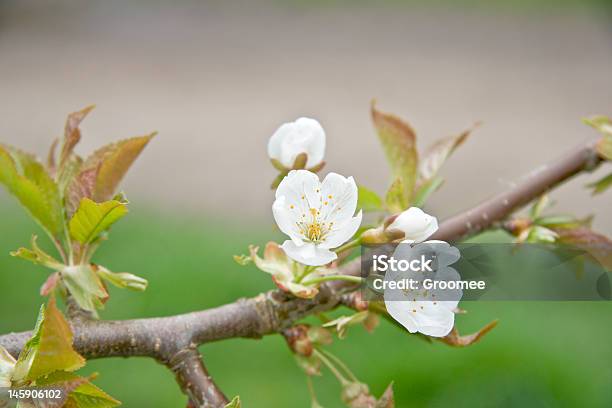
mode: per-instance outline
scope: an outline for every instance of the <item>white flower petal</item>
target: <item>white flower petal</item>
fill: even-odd
[[[385,305],[388,313],[397,321],[401,324],[411,333],[415,333],[419,330],[416,322],[410,312],[409,306],[407,301],[385,301]]]
[[[281,246],[287,255],[296,261],[306,265],[315,266],[321,266],[331,262],[337,258],[337,254],[324,248],[320,248],[313,243],[305,243],[301,246],[297,246],[292,240],[287,240]]]
[[[361,224],[362,218],[362,212],[361,209],[357,215],[338,227],[334,226],[331,231],[325,239],[319,246],[323,248],[336,248],[349,240],[356,233],[359,228]]]
[[[454,325],[454,312],[442,304],[446,302],[419,301],[415,302],[407,301],[396,301],[384,299],[387,310],[392,317],[406,328],[411,333],[419,332],[432,337],[443,337],[450,333]]]
[[[437,231],[438,227],[437,219],[434,217],[427,214],[417,207],[412,207],[404,211],[386,228],[389,230],[395,230],[403,232],[405,240],[412,242],[421,242],[425,240],[430,236]]]
[[[326,137],[323,129],[319,122],[314,119],[306,118],[302,117],[293,122],[286,123],[280,126],[270,139],[268,145],[268,153],[270,157],[279,161],[287,168],[291,168],[293,165],[297,156],[302,153],[306,153],[308,157],[306,167],[309,168],[320,164],[324,157]]]
[[[317,175],[307,170],[291,170],[288,174],[281,182],[278,187],[275,195],[277,199],[280,197],[285,196],[287,200],[287,205],[293,205],[302,210],[307,212],[311,208],[319,209],[321,201],[321,185]]]
[[[460,260],[460,254],[459,250],[455,247],[444,241],[436,240],[429,240],[416,245],[415,248],[419,249],[425,253],[428,251],[436,254],[437,265],[442,266],[448,266],[453,264]]]
[[[281,196],[274,201],[272,208],[274,218],[280,230],[287,235],[294,241],[296,245],[301,245],[303,241],[302,240],[297,227],[295,223],[296,219],[288,207],[287,201],[285,196]]]
[[[323,219],[337,223],[343,223],[353,216],[357,207],[358,195],[357,187],[353,177],[345,177],[336,173],[329,173],[321,183],[322,201],[321,211]]]

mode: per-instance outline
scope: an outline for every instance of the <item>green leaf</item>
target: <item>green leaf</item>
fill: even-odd
[[[388,161],[391,167],[394,180],[400,179],[401,183],[396,185],[401,188],[401,202],[405,204],[404,208],[410,203],[415,185],[417,176],[418,156],[416,148],[416,138],[415,133],[409,125],[395,116],[378,111],[372,103],[371,113],[373,121]]]
[[[90,382],[86,382],[70,393],[67,407],[86,408],[112,408],[121,405],[121,403]]]
[[[359,185],[358,188],[358,199],[357,208],[361,208],[364,212],[381,211],[383,210],[383,204],[382,200],[378,195],[378,194],[368,189],[363,186]]]
[[[108,298],[108,294],[100,279],[93,269],[91,265],[85,264],[80,265],[66,266],[60,273],[64,284],[74,299],[81,308],[91,312],[96,313],[96,308],[103,308],[103,302]]]
[[[47,387],[56,387],[63,388],[67,396],[66,404],[61,406],[68,408],[112,408],[120,405],[121,403],[91,383],[91,378],[97,376],[94,374],[89,378],[81,377],[71,373],[61,371],[54,373],[43,379],[37,381],[37,385]]]
[[[240,408],[241,406],[240,398],[239,396],[235,396],[229,403],[225,405],[225,408]]]
[[[554,215],[552,216],[548,216],[536,218],[533,222],[534,224],[549,228],[575,228],[587,224],[591,220],[587,219],[578,219],[575,217],[567,215]]]
[[[71,238],[85,245],[97,239],[101,233],[107,230],[113,224],[125,215],[128,211],[126,206],[118,201],[110,201],[99,203],[94,202],[88,198],[83,198],[76,212],[71,219],[69,223],[69,229]]]
[[[36,384],[37,387],[41,387],[57,389],[62,389],[61,398],[50,400],[37,401],[36,408],[50,408],[65,407],[66,402],[69,398],[70,394],[83,384],[89,382],[88,378],[83,377],[64,371],[56,371],[44,377],[37,379]]]
[[[59,237],[63,235],[63,212],[57,186],[42,165],[31,155],[22,152],[16,149],[0,145],[0,184],[4,185],[10,193],[16,197],[38,223],[53,237]]]
[[[438,171],[443,165],[447,159],[455,150],[458,147],[465,142],[474,128],[471,128],[458,135],[439,140],[428,148],[422,158],[419,164],[419,178],[424,181],[428,180],[437,175]]]
[[[604,134],[608,134],[612,135],[612,119],[604,115],[596,115],[589,118],[584,118],[582,121],[586,124],[593,127],[600,132]]]
[[[588,187],[594,188],[593,189],[593,194],[599,194],[607,190],[612,184],[612,173],[611,173],[606,176],[588,185]]]
[[[408,207],[408,203],[403,195],[403,187],[402,183],[401,178],[396,178],[389,188],[386,195],[385,199],[388,210],[392,213],[397,213],[402,211]]]
[[[60,370],[73,371],[85,365],[85,359],[72,348],[73,336],[70,327],[62,314],[56,307],[54,297],[49,302],[47,308],[42,304],[33,337],[27,342],[18,359],[15,369],[13,379],[18,382],[31,381]]]
[[[422,207],[425,203],[429,196],[440,188],[444,182],[443,178],[436,176],[426,181],[418,188],[413,201],[412,205],[418,207]]]
[[[95,265],[94,269],[97,273],[99,277],[108,282],[119,288],[125,288],[136,291],[143,291],[147,289],[148,284],[147,280],[138,276],[128,273],[118,273],[112,272],[104,267],[99,265]]]
[[[11,256],[18,257],[29,261],[35,264],[41,265],[54,270],[58,270],[64,267],[64,265],[42,250],[37,244],[37,236],[33,234],[31,242],[32,249],[22,247],[17,250],[10,253]]]

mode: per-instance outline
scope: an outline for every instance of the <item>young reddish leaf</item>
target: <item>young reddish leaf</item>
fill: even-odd
[[[612,240],[605,236],[597,233],[586,227],[579,227],[571,229],[563,228],[557,228],[553,230],[558,234],[558,242],[573,245],[584,250],[590,254],[602,265],[609,270],[612,269]]]
[[[428,180],[435,176],[446,160],[454,151],[458,147],[463,144],[477,125],[473,127],[456,136],[453,136],[439,140],[429,147],[421,159],[419,166],[419,178],[422,182]]]
[[[384,151],[392,170],[394,180],[400,179],[402,202],[407,206],[411,200],[417,176],[418,156],[416,148],[416,138],[415,133],[409,125],[394,115],[388,114],[378,111],[373,103],[371,109],[372,118]]]
[[[84,245],[88,244],[98,238],[101,233],[107,230],[114,223],[124,216],[128,211],[126,206],[118,201],[110,201],[99,203],[94,202],[88,198],[83,198],[79,207],[69,222],[69,231],[72,239]]]
[[[394,408],[395,406],[393,388],[393,382],[388,385],[388,386],[383,393],[377,402],[375,408]]]
[[[89,198],[96,202],[103,202],[112,198],[121,180],[131,165],[151,139],[156,133],[145,136],[132,138],[107,145],[99,149],[92,154],[79,166],[78,172],[68,183],[66,194],[66,207],[69,217],[75,212],[83,198]]]
[[[32,216],[51,236],[58,237],[63,236],[63,218],[62,207],[57,186],[42,165],[33,156],[10,147],[0,145],[0,184],[4,184],[10,193],[16,197]]]
[[[47,168],[50,174],[54,176],[56,169],[56,153],[57,147],[59,143],[59,139],[55,138],[52,143],[49,149],[47,157]]]
[[[57,309],[54,298],[51,298],[46,309],[42,304],[33,337],[27,342],[18,359],[14,373],[14,380],[18,382],[31,381],[60,370],[73,371],[85,365],[85,359],[72,348],[73,335],[69,325],[61,312]]]
[[[64,139],[60,156],[60,167],[63,167],[66,161],[71,155],[74,148],[81,138],[81,134],[79,128],[80,123],[82,122],[87,115],[96,106],[92,105],[79,111],[69,114],[66,121],[64,135]]]
[[[455,327],[446,337],[440,338],[440,341],[452,346],[459,347],[465,347],[475,343],[480,340],[483,336],[489,332],[498,324],[498,320],[494,320],[476,332],[469,335],[460,335],[457,329]]]
[[[61,274],[60,276],[59,272],[54,272],[56,273],[51,274],[43,284],[40,289],[40,295],[43,296],[48,296],[57,286],[61,279]]]
[[[83,169],[83,165],[79,165],[78,170],[79,172],[72,177],[69,181],[65,193],[65,203],[67,212],[70,217],[75,213],[83,198],[89,198],[93,197],[98,172],[100,165],[98,165],[87,169]]]
[[[97,202],[105,201],[112,198],[120,182],[132,164],[156,133],[145,136],[132,138],[120,141],[102,148],[96,152],[86,160],[84,168],[91,168],[90,163],[98,162],[100,167],[97,174],[95,186],[92,199]]]

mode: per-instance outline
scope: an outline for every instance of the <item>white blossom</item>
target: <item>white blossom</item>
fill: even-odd
[[[459,259],[459,250],[442,241],[428,241],[420,244],[412,245],[407,241],[403,241],[395,250],[392,257],[398,260],[403,259],[407,260],[418,259],[423,255],[427,254],[429,258],[434,259],[434,272],[405,271],[389,268],[385,275],[385,281],[394,281],[398,282],[403,279],[412,279],[419,282],[418,289],[395,289],[385,288],[384,297],[386,308],[390,315],[412,333],[419,332],[429,336],[438,337],[443,337],[450,333],[454,325],[454,315],[459,301],[463,294],[461,289],[423,289],[423,281],[428,278],[437,281],[459,281],[460,277],[457,271],[449,266]]]
[[[292,170],[281,182],[276,192],[276,198],[272,206],[274,217],[281,231],[291,238],[282,244],[283,249],[291,259],[306,265],[317,266],[324,265],[336,259],[337,254],[331,250],[340,246],[351,238],[357,231],[361,223],[362,215],[361,211],[355,216],[358,194],[356,185],[352,177],[347,178],[335,173],[329,173],[321,183],[317,175],[307,170]]]
[[[436,218],[427,214],[417,207],[412,207],[399,214],[396,218],[386,229],[390,232],[400,232],[404,234],[403,239],[411,242],[422,242],[438,230],[438,223]]]
[[[306,168],[312,168],[320,164],[323,160],[326,142],[326,135],[318,120],[302,117],[293,122],[283,123],[271,137],[268,144],[268,154],[270,158],[279,162],[287,169],[291,169],[298,155],[304,152],[307,156]]]

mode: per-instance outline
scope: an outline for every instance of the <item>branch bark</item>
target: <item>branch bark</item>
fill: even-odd
[[[75,319],[70,322],[75,335],[74,348],[88,359],[122,356],[146,356],[154,358],[174,371],[183,390],[198,407],[223,406],[227,399],[210,378],[195,347],[200,344],[236,337],[257,338],[284,330],[305,316],[330,310],[341,304],[342,296],[357,286],[342,282],[335,282],[321,287],[319,294],[313,299],[299,299],[276,290],[207,310],[167,317],[114,321],[99,321],[84,319]],[[460,239],[483,230],[503,220],[513,212],[552,188],[581,172],[593,170],[601,161],[594,148],[595,144],[591,142],[580,146],[561,158],[539,168],[514,187],[442,223],[432,239],[451,241]],[[0,337],[0,343],[16,358],[32,332],[9,333]],[[342,273],[358,276],[360,265],[358,260],[342,266]]]
[[[189,347],[178,352],[166,366],[175,373],[177,381],[185,394],[189,397],[191,406],[205,408],[223,407],[229,402],[227,398],[215,384],[204,365],[199,352],[195,347]]]

